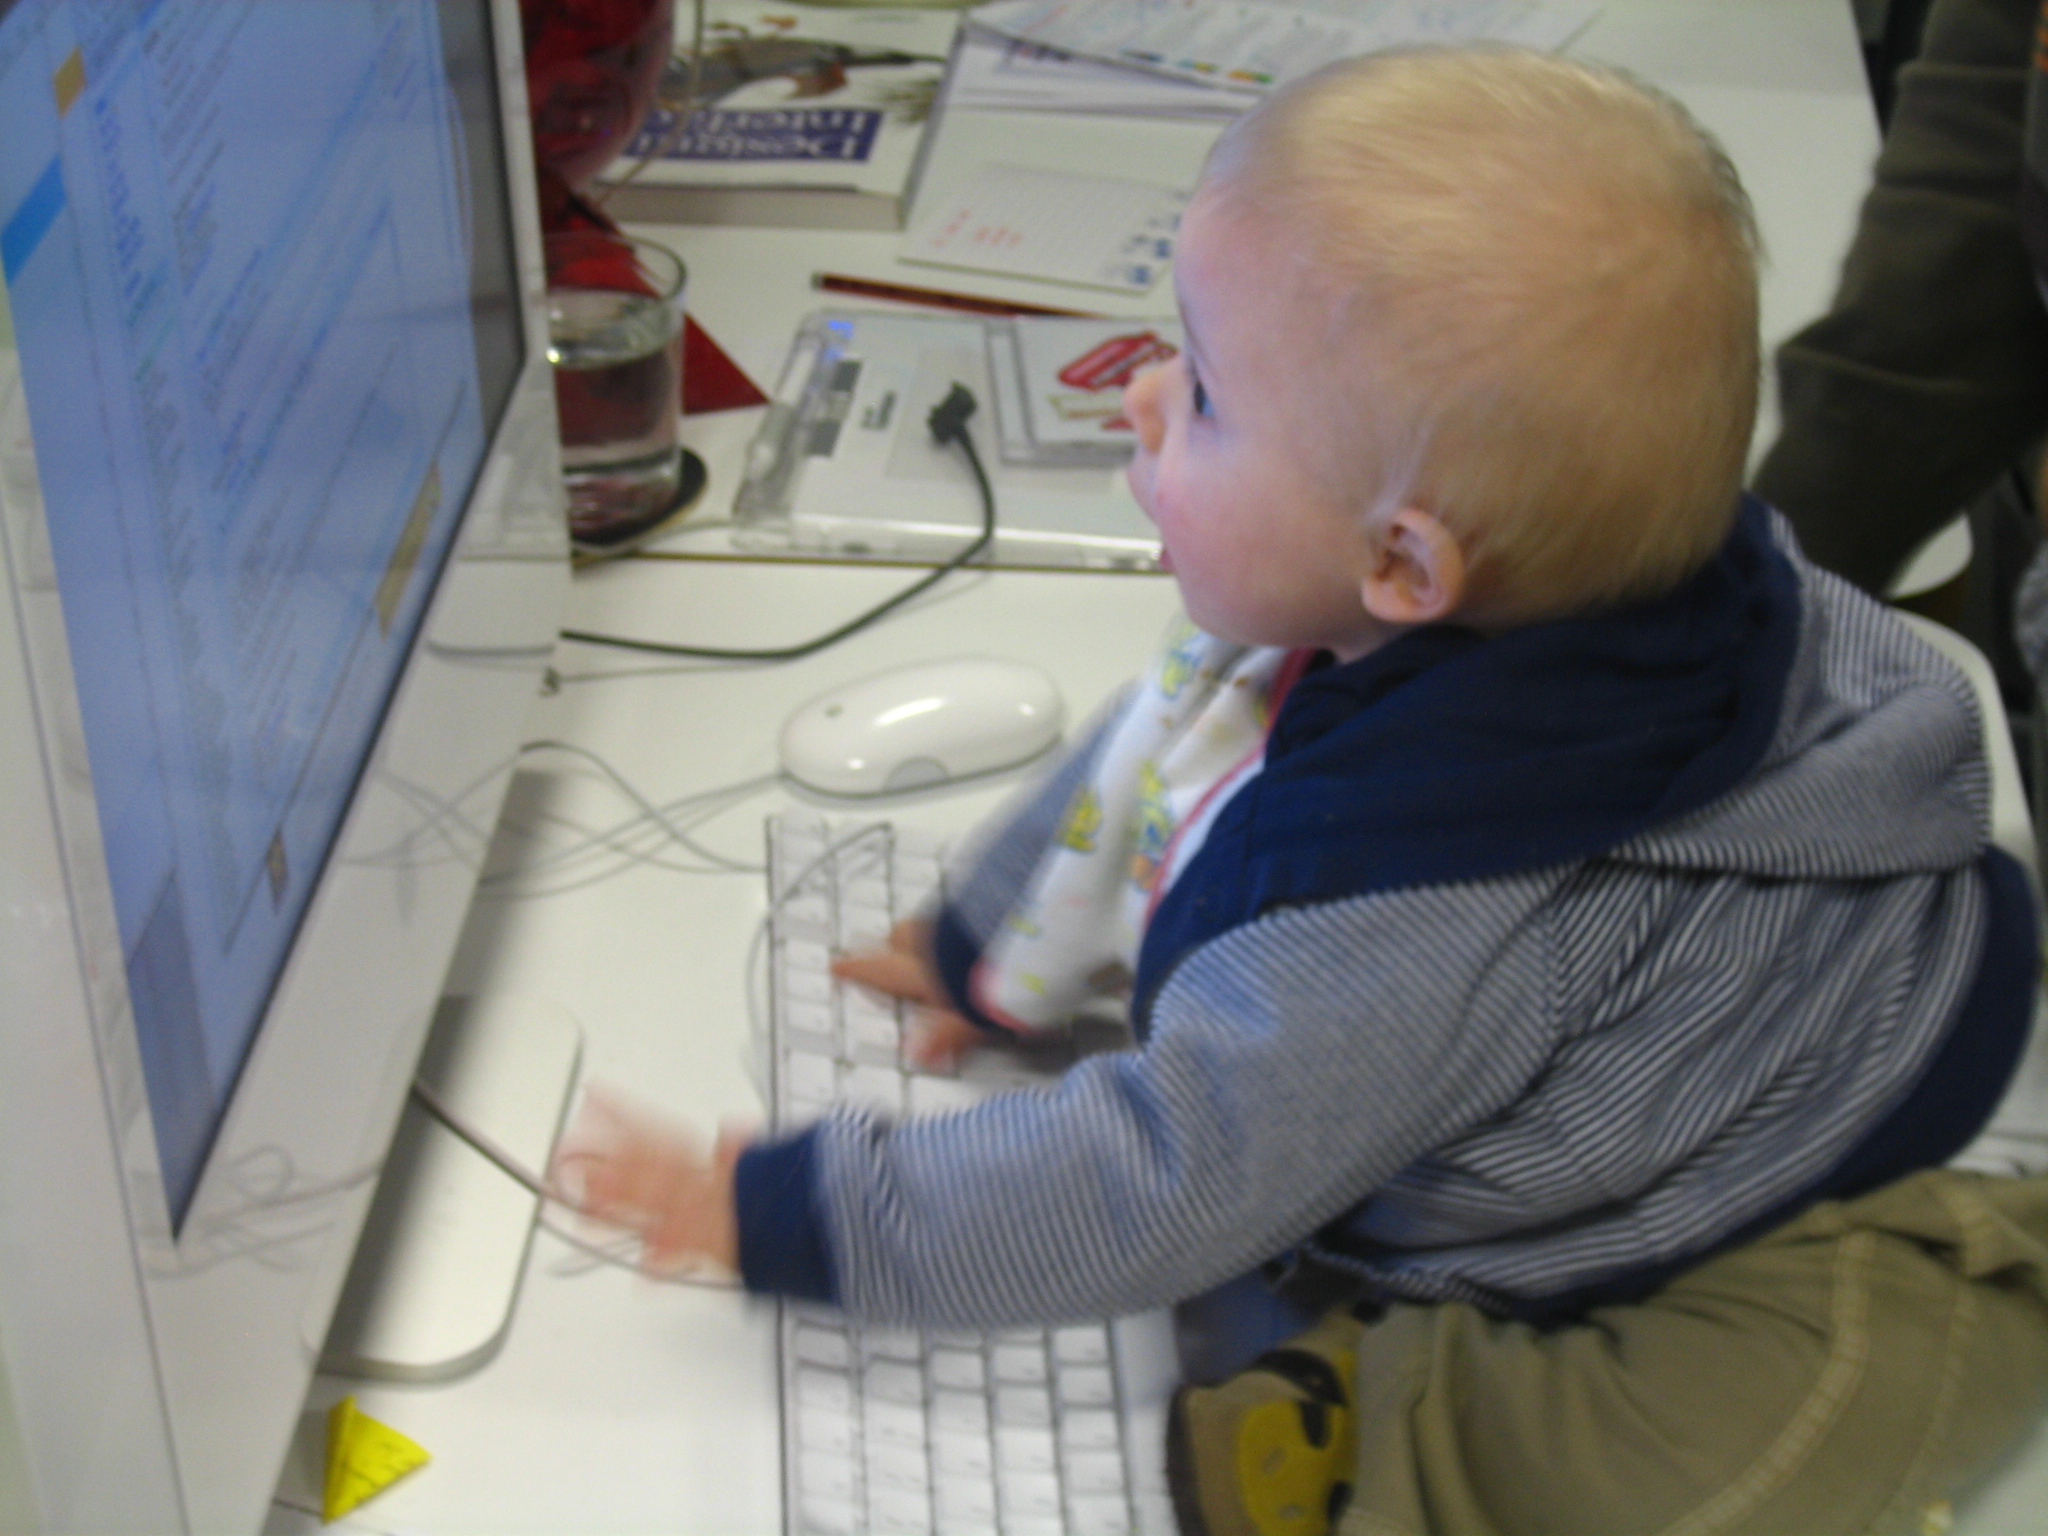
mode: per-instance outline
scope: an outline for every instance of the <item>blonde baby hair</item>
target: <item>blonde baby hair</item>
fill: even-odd
[[[1698,568],[1726,536],[1735,513],[1758,395],[1757,238],[1749,203],[1725,154],[1677,102],[1615,70],[1522,49],[1484,47],[1404,51],[1339,62],[1280,90],[1231,127],[1213,152],[1199,194],[1242,216],[1295,233],[1301,291],[1327,303],[1339,431],[1366,449],[1364,514],[1384,518],[1405,503],[1431,512],[1457,536],[1467,558],[1471,614],[1516,623],[1657,594]]]

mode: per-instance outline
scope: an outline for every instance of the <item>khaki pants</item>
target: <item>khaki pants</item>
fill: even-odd
[[[1395,1306],[1356,1337],[1353,1494],[1336,1527],[1341,1536],[1700,1536],[1727,1531],[1771,1536],[1920,1531],[1938,1505],[1985,1472],[2043,1408],[2048,1389],[2048,1179],[2003,1180],[1933,1169],[1851,1202],[1822,1204],[1759,1241],[1706,1262],[1643,1303],[1595,1311],[1584,1323],[1542,1333],[1456,1304]]]

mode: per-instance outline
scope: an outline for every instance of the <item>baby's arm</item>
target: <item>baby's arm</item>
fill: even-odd
[[[914,1004],[906,1046],[913,1062],[928,1069],[945,1070],[975,1046],[1001,1036],[1001,1026],[969,1019],[944,979],[937,959],[935,920],[943,916],[975,951],[1022,897],[1054,837],[1078,786],[1085,781],[1128,694],[1128,690],[1109,701],[1063,756],[1052,763],[977,833],[959,862],[948,909],[920,914],[900,921],[881,946],[844,955],[833,964],[833,975]]]
[[[689,1130],[628,1106],[612,1095],[594,1088],[587,1095],[553,1165],[553,1179],[568,1200],[587,1214],[636,1233],[643,1239],[643,1265],[655,1272],[686,1270],[706,1261],[732,1274],[741,1270],[738,1163],[751,1146],[763,1155],[755,1161],[771,1170],[759,1181],[773,1188],[786,1182],[794,1161],[808,1183],[808,1136],[765,1142],[727,1131],[708,1156]],[[906,1046],[914,1062],[942,1070],[990,1035],[958,1011],[933,962],[931,918],[919,915],[900,922],[881,946],[841,956],[832,966],[837,977],[914,1004]],[[1024,791],[984,834],[967,883],[983,906],[999,915],[1013,891],[1024,883],[1080,776],[1086,773],[1116,704],[1113,700],[1074,748]],[[770,1250],[785,1227],[778,1225],[767,1236]]]
[[[1468,892],[1435,888],[1277,912],[1189,952],[1154,1002],[1143,1048],[1087,1057],[1049,1087],[1002,1094],[950,1115],[889,1125],[858,1112],[834,1112],[807,1131],[802,1171],[773,1183],[740,1178],[743,1230],[816,1224],[809,1250],[826,1256],[827,1295],[857,1315],[930,1326],[978,1327],[1124,1313],[1176,1300],[1240,1274],[1310,1234],[1409,1163],[1514,1101],[1554,1041],[1545,998],[1546,930],[1530,920],[1558,876],[1548,873],[1492,884],[1492,899],[1475,907]]]

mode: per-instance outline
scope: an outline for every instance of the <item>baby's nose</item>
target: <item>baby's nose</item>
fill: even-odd
[[[1161,381],[1169,370],[1165,365],[1143,371],[1125,387],[1122,399],[1123,412],[1135,431],[1141,449],[1149,454],[1157,452],[1164,435],[1164,419],[1160,404]]]

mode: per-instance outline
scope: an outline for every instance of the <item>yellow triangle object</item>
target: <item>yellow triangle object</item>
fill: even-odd
[[[328,1448],[322,1519],[328,1523],[351,1511],[407,1473],[428,1462],[430,1454],[406,1436],[359,1411],[352,1394],[335,1403],[328,1414]]]

